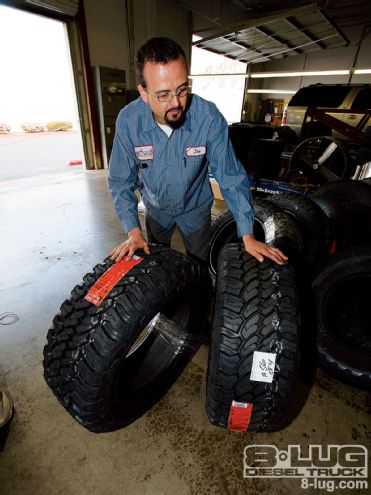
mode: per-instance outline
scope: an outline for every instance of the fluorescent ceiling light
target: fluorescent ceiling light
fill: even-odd
[[[270,72],[250,73],[250,78],[265,78],[282,77],[315,76],[321,76],[342,75],[346,75],[350,74],[350,70],[322,70],[318,71],[301,71],[279,72]]]
[[[369,68],[367,69],[356,69],[352,72],[355,74],[371,74],[371,69]]]
[[[268,72],[237,73],[217,73],[211,74],[207,73],[201,74],[193,74],[188,77],[191,79],[201,77],[240,77],[245,78],[249,77],[254,79],[255,78],[267,78],[290,77],[298,77],[302,76],[306,77],[321,76],[331,76],[348,75],[352,72],[355,74],[366,74],[371,73],[371,69],[361,69],[351,70],[345,69],[343,70],[326,70],[308,71]]]
[[[245,78],[249,76],[247,73],[217,73],[213,74],[206,73],[202,74],[195,74],[189,75],[190,80],[191,79],[201,77],[241,77]]]
[[[289,90],[271,89],[248,89],[247,92],[250,93],[269,93],[288,94],[294,94],[298,91],[296,90]]]

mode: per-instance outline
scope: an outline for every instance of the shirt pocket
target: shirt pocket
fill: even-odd
[[[154,175],[153,160],[147,160],[145,161],[137,161],[137,165],[139,173],[138,172],[141,188],[144,184],[147,189],[151,184],[154,185]]]
[[[185,183],[187,184],[187,188],[191,186],[195,181],[200,180],[200,176],[202,176],[206,173],[207,167],[207,162],[206,155],[201,155],[197,156],[183,156],[183,168]]]
[[[185,169],[196,170],[207,165],[207,160],[206,155],[199,155],[197,156],[183,156],[183,165]]]

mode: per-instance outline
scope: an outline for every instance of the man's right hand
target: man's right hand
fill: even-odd
[[[144,238],[141,230],[139,227],[135,227],[128,232],[128,239],[114,248],[109,254],[112,260],[118,262],[126,256],[126,260],[130,260],[133,256],[137,249],[143,249],[146,254],[150,254],[150,250],[148,244]]]

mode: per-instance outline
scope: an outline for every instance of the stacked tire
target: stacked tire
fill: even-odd
[[[367,182],[351,180],[343,180],[326,183],[322,186],[311,196],[311,200],[317,204],[323,211],[329,219],[337,249],[341,249],[359,245],[366,245],[370,243],[371,235],[371,187]]]
[[[297,258],[303,247],[303,238],[295,222],[278,207],[268,200],[255,198],[254,203],[255,220],[254,225],[254,235],[259,241],[264,242],[281,249],[287,252],[290,257]],[[229,210],[225,210],[212,224],[211,229],[211,235],[209,255],[209,269],[210,277],[215,285],[217,270],[217,260],[222,247],[226,244],[238,242],[237,226],[232,214]]]
[[[318,267],[312,281],[313,294],[317,323],[317,340],[318,356],[322,366],[344,382],[364,388],[371,388],[371,363],[370,306],[369,301],[371,293],[371,184],[367,181],[343,180],[325,184],[313,195],[312,200],[323,209],[330,221],[334,240],[333,254]]]
[[[83,283],[74,288],[70,298],[64,302],[48,333],[44,354],[44,377],[58,400],[74,419],[90,431],[98,433],[111,431],[127,426],[149,410],[177,379],[202,342],[202,332],[209,314],[210,286],[207,270],[194,259],[164,247],[151,245],[151,255],[138,252],[143,259],[112,287],[99,307],[85,297],[116,263],[107,258],[84,277]],[[212,423],[225,427],[229,419],[229,400],[238,400],[253,407],[249,429],[257,431],[272,431],[282,428],[291,420],[299,354],[299,317],[294,272],[289,265],[281,267],[267,260],[261,265],[237,244],[224,246],[218,260],[218,291],[208,371],[207,412]],[[279,209],[263,202],[255,206],[260,215],[257,224],[257,236],[261,235],[268,241],[293,253],[301,249],[302,238],[294,222],[282,215]]]
[[[151,256],[138,252],[143,259],[112,287],[99,307],[85,297],[115,264],[109,257],[85,276],[82,284],[75,287],[69,299],[64,302],[48,333],[44,354],[44,375],[47,383],[64,408],[84,427],[95,433],[112,431],[129,425],[151,408],[177,379],[202,342],[202,333],[209,312],[210,286],[207,269],[194,259],[164,247],[151,245]],[[293,270],[288,266],[280,267],[267,260],[261,265],[238,245],[226,245],[219,259],[217,309],[213,333],[219,340],[212,339],[208,376],[207,410],[212,423],[225,426],[228,419],[228,403],[231,397],[254,406],[250,424],[250,430],[269,431],[281,428],[289,421],[299,353],[298,338],[299,316]],[[256,205],[258,213],[257,234],[292,253],[301,249],[302,238],[294,222],[282,215],[279,209],[263,202]],[[256,366],[267,365],[268,380],[250,375],[254,361]],[[244,308],[239,322],[235,321],[229,305],[232,294],[241,303],[233,309],[237,318],[240,313],[240,306]],[[224,324],[233,326],[233,335],[228,337]],[[253,292],[240,290],[240,286],[254,288]],[[213,396],[212,382],[220,392]]]
[[[309,199],[292,194],[284,194],[264,199],[254,198],[254,235],[260,241],[279,248],[289,256],[289,262],[281,266],[267,259],[260,263],[246,252],[242,244],[237,244],[238,240],[236,223],[228,209],[213,222],[210,248],[209,271],[215,287],[215,314],[211,337],[207,383],[207,396],[206,409],[210,421],[217,426],[242,431],[276,431],[288,425],[298,412],[298,399],[296,393],[300,362],[300,302],[297,272],[298,267],[309,269],[316,259],[327,256],[330,244],[330,232],[327,218],[319,207],[311,203]],[[236,407],[252,410],[249,419],[242,424],[235,425],[233,421]],[[272,366],[270,375],[265,368],[270,361]]]
[[[212,425],[235,430],[267,432],[281,429],[292,421],[300,407],[296,389],[301,364],[310,346],[303,348],[303,320],[314,312],[316,317],[311,337],[316,338],[318,357],[323,366],[348,383],[371,388],[370,294],[371,289],[371,186],[368,182],[339,181],[322,186],[312,197],[289,193],[254,199],[255,222],[254,233],[257,239],[282,250],[290,259],[282,266],[266,259],[261,263],[247,253],[238,238],[236,223],[227,209],[212,224],[209,265],[205,268],[194,259],[163,246],[152,245],[150,255],[138,251],[142,260],[112,286],[98,307],[86,296],[116,264],[108,258],[94,268],[72,292],[70,298],[64,302],[48,333],[43,362],[45,380],[64,408],[83,426],[93,432],[108,432],[127,426],[144,414],[161,398],[176,380],[204,340],[203,334],[210,311],[210,294],[214,297],[214,316],[212,324],[207,379],[206,410]]]
[[[287,254],[295,276],[295,290],[297,305],[303,318],[301,326],[306,325],[305,340],[311,344],[309,337],[316,338],[316,353],[321,364],[337,377],[350,384],[365,387],[371,387],[371,340],[369,330],[370,313],[368,300],[371,294],[371,188],[369,183],[347,180],[328,183],[321,187],[311,197],[292,194],[278,194],[262,200],[255,199],[255,218],[254,233],[258,239],[280,248]],[[232,379],[231,371],[227,374],[225,362],[233,358],[233,350],[248,349],[244,364],[247,375],[251,366],[251,346],[239,344],[240,332],[236,326],[243,313],[254,319],[258,312],[244,310],[237,315],[236,308],[245,308],[243,301],[254,297],[253,289],[261,283],[252,284],[244,273],[245,264],[241,262],[239,269],[233,260],[241,258],[237,254],[228,262],[225,258],[225,244],[238,242],[236,226],[230,212],[226,211],[213,223],[209,267],[210,275],[216,282],[216,318],[211,341],[210,370],[208,384],[210,388],[208,395],[213,404],[218,404],[217,396],[223,388],[214,375],[224,374],[229,385]],[[247,379],[235,364],[235,373],[246,385]],[[221,423],[226,425],[226,412],[224,408]],[[237,379],[234,390],[240,399]],[[267,227],[270,223],[273,227],[269,237]],[[267,432],[269,427],[266,419],[263,428]],[[305,353],[309,352],[311,345],[306,345]],[[270,427],[275,428],[276,423],[272,419]],[[227,276],[229,263],[232,275]],[[258,338],[256,342],[257,350],[261,345]],[[211,421],[218,424],[210,412]],[[259,334],[264,335],[265,330],[260,329]],[[227,304],[221,295],[226,294]],[[245,327],[249,328],[249,322],[244,322]],[[259,298],[267,304],[260,294]],[[221,360],[220,366],[214,364]],[[237,284],[237,273],[240,278]],[[224,352],[227,357],[221,358]]]
[[[313,293],[318,325],[317,342],[319,358],[323,366],[337,377],[348,383],[361,387],[371,388],[371,340],[370,331],[371,311],[370,307],[371,285],[371,245],[364,245],[344,249],[337,252],[324,263],[313,280]]]

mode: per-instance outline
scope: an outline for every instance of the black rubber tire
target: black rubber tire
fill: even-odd
[[[228,426],[229,412],[233,400],[253,404],[253,409],[248,431],[258,431],[263,432],[279,430],[291,422],[294,402],[295,385],[297,378],[299,358],[299,317],[298,302],[294,273],[288,264],[281,266],[268,259],[261,263],[244,251],[242,244],[229,244],[223,248],[219,256],[215,310],[215,315],[211,337],[211,343],[207,376],[207,389],[206,410],[211,423],[224,428]],[[276,365],[272,384],[250,380],[253,356],[255,351],[276,353]]]
[[[312,285],[318,325],[318,335],[317,339],[319,360],[325,368],[341,379],[349,383],[371,388],[371,339],[370,328],[371,312],[370,305],[371,283],[371,246],[361,246],[347,249],[337,253],[330,257],[318,272],[313,281]]]
[[[350,180],[329,183],[324,185],[311,195],[311,200],[321,207],[328,217],[332,226],[333,234],[338,248],[344,248],[356,245],[367,244],[371,243],[371,189],[367,184],[362,181],[354,181]]]
[[[207,270],[199,265],[196,261],[169,248],[151,245],[151,256],[138,251],[143,260],[118,282],[98,308],[83,298],[96,281],[114,262],[107,259],[84,277],[84,283],[74,288],[71,297],[62,304],[60,312],[54,319],[53,326],[48,333],[43,362],[45,380],[66,410],[82,425],[89,430],[97,433],[112,431],[130,424],[154,405],[174,382],[200,345],[200,328],[204,327],[208,312],[208,281]],[[142,334],[147,327],[147,334]]]
[[[336,243],[336,250],[358,245],[366,245],[371,243],[371,208],[356,203],[350,204],[344,204],[339,201],[335,201],[324,197],[311,196],[311,200],[321,207],[330,220],[332,235]]]
[[[329,220],[321,208],[307,197],[293,193],[284,193],[269,196],[267,199],[278,206],[286,213],[292,216],[298,226],[303,238],[303,249],[300,266],[306,270],[311,269],[319,262],[328,256],[333,239]]]
[[[323,185],[313,193],[316,196],[339,201],[343,204],[351,206],[356,203],[366,206],[371,207],[371,191],[368,185],[364,181],[354,180],[340,180],[338,181],[330,182]]]
[[[352,231],[348,226],[350,220],[349,213],[342,205],[330,199],[314,196],[316,195],[311,195],[311,201],[319,207],[320,207],[327,217],[329,221],[331,232],[331,236],[335,242],[335,248],[346,246],[353,242]]]
[[[270,245],[280,249],[291,258],[297,260],[303,248],[303,241],[302,236],[296,224],[293,219],[270,201],[264,199],[254,198],[254,205],[255,218],[254,227],[254,234],[257,239]],[[225,210],[212,222],[211,229],[211,235],[209,255],[209,273],[212,281],[215,284],[217,269],[217,262],[220,251],[225,244],[240,242],[237,232],[237,226],[232,214],[229,210]]]

